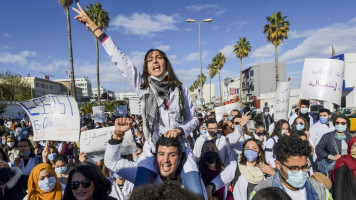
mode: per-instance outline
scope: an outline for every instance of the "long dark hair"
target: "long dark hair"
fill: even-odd
[[[262,144],[259,140],[252,138],[250,138],[246,140],[245,141],[243,145],[243,149],[241,155],[240,153],[241,158],[239,163],[243,165],[247,165],[246,164],[248,161],[245,155],[244,154],[246,144],[250,141],[254,141],[257,145],[259,150],[259,154],[262,154],[260,155],[259,155],[256,161],[256,164],[262,163],[266,164],[265,154],[263,149]]]
[[[296,120],[298,119],[302,119],[304,122],[304,129],[302,130],[307,131],[309,131],[309,122],[305,120],[307,119],[303,118],[305,117],[299,116],[296,118],[295,119],[292,125],[291,126],[292,133],[293,131],[297,131],[296,126]]]
[[[94,184],[94,188],[93,199],[107,199],[107,198],[111,191],[111,184],[109,180],[104,176],[100,170],[95,164],[89,162],[85,162],[77,165],[70,171],[67,181],[66,185],[67,185],[64,192],[63,199],[69,200],[73,200],[77,199],[75,198],[71,189],[70,184],[72,180],[73,175],[76,173],[80,173],[86,178],[90,180]]]
[[[24,138],[20,140],[19,143],[22,142],[26,142],[30,148],[30,152],[31,152],[29,156],[31,158],[35,157],[34,148],[31,141],[29,139],[25,138]],[[21,158],[22,158],[21,154],[20,157]]]
[[[208,184],[212,179],[211,174],[209,170],[208,165],[205,160],[204,157],[203,153],[201,153],[201,154],[198,165],[199,165],[199,172],[200,170],[202,181],[203,179],[204,184]],[[216,146],[214,142],[210,140],[206,141],[205,141],[202,147],[202,151],[201,152],[203,152],[204,146],[209,143],[213,144],[215,149],[217,150],[217,154],[218,156],[215,164],[217,170],[219,174],[224,170],[224,164],[219,154],[219,151]]]
[[[181,86],[182,84],[177,77],[174,72],[170,62],[168,58],[164,52],[158,49],[150,49],[146,54],[144,60],[143,70],[142,77],[143,81],[140,87],[141,89],[145,89],[149,86],[148,81],[148,77],[150,76],[148,70],[147,61],[148,56],[154,51],[158,51],[159,53],[165,61],[166,63],[166,71],[168,72],[168,76],[166,77],[169,85],[172,89],[178,86]]]
[[[273,132],[269,138],[274,138],[272,137],[276,136],[280,139],[282,136],[282,128],[283,124],[286,124],[284,123],[288,124],[289,128],[289,133],[290,131],[290,126],[288,121],[283,119],[279,120],[276,124],[274,129]]]
[[[1,147],[0,149],[0,153],[2,156],[2,161],[9,162],[9,159],[7,155],[3,149]]]

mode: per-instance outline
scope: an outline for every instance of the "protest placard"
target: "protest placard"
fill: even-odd
[[[130,113],[135,115],[139,115],[141,114],[140,109],[140,100],[130,100],[129,103]]]
[[[114,134],[115,126],[114,126],[102,128],[97,129],[93,129],[81,132],[80,141],[80,146],[81,152],[90,153],[91,153],[95,152],[95,155],[99,155],[97,152],[104,152],[106,148],[107,143],[111,138],[112,134]],[[131,129],[125,133],[123,142],[121,144],[121,154],[124,155],[131,154],[137,151],[137,148],[132,134]]]
[[[116,106],[115,109],[115,116],[126,116],[127,114],[127,106],[125,105],[119,105],[121,106]]]
[[[279,82],[277,88],[274,101],[274,117],[275,121],[281,119],[288,120],[289,103],[290,93],[290,83],[289,81],[287,82]]]
[[[300,98],[305,99],[314,99],[326,101],[341,105],[342,90],[343,86],[344,68],[344,61],[333,59],[306,58],[304,64],[301,85],[301,91]]]
[[[240,110],[241,104],[238,102],[234,103],[233,103],[222,106],[217,107],[213,110],[215,110],[215,114],[217,122],[218,122],[222,119],[222,115],[225,113],[230,114],[231,111],[235,109]]]
[[[93,106],[92,108],[94,119],[95,124],[96,122],[103,123],[101,122],[106,122],[105,112],[103,111],[105,111],[105,107],[103,106]]]
[[[49,94],[41,97],[21,102],[19,104],[26,112],[30,119],[32,123],[33,130],[34,136],[34,141],[46,140],[65,141],[79,141],[80,123],[79,110],[76,102],[74,98],[70,96],[54,95]]]

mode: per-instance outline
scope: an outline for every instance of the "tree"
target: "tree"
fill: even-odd
[[[237,45],[234,45],[234,51],[236,55],[236,57],[240,59],[240,82],[239,97],[239,101],[242,102],[241,100],[242,98],[242,59],[246,57],[247,57],[250,52],[252,47],[250,46],[250,42],[246,40],[246,37],[240,37],[238,43],[237,41]]]
[[[91,19],[100,29],[104,30],[108,27],[110,19],[109,16],[108,12],[107,12],[103,9],[101,4],[95,2],[94,5],[90,4],[86,7],[85,11],[86,13]],[[99,66],[99,55],[98,38],[94,36],[94,33],[93,35],[95,39],[96,48],[97,66],[97,83],[98,93],[97,98],[98,96],[98,101],[99,105],[101,105],[100,94],[100,85]]]
[[[71,93],[74,98],[75,99],[76,99],[75,80],[74,71],[73,56],[72,47],[71,30],[70,15],[69,11],[69,7],[73,2],[73,0],[57,0],[65,10],[66,14],[67,23],[68,33],[69,51],[70,62],[71,68]],[[78,0],[76,0],[77,3]]]
[[[213,59],[213,64],[216,68],[219,75],[219,82],[220,98],[220,105],[222,102],[222,94],[221,85],[220,72],[226,62],[226,58],[220,51]]]
[[[209,64],[207,68],[208,68],[209,72],[210,84],[210,89],[209,87],[210,91],[209,97],[210,101],[209,102],[211,103],[211,79],[216,75],[217,71],[216,67],[211,63],[212,64]]]
[[[0,104],[0,115],[1,115],[6,112],[7,104]],[[1,124],[0,124],[1,127],[3,125]]]
[[[263,33],[267,34],[266,35],[267,41],[272,43],[274,45],[275,49],[275,64],[276,88],[277,86],[279,81],[278,66],[278,56],[277,49],[284,39],[288,39],[288,37],[290,22],[285,19],[289,16],[282,16],[282,11],[274,13],[270,16],[266,17],[266,18],[268,22],[264,27]]]
[[[13,73],[8,70],[8,71],[0,73],[0,100],[17,101],[22,101],[31,99],[31,88],[30,84],[26,79],[22,78],[20,74]]]
[[[79,109],[80,113],[84,115],[87,114],[92,113],[92,107],[96,105],[90,102],[87,102],[82,104],[81,105]]]

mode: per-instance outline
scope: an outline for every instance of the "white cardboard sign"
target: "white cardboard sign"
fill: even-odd
[[[96,152],[104,152],[106,148],[107,143],[111,138],[112,134],[114,133],[115,127],[116,126],[112,126],[110,127],[95,129],[93,129],[81,132],[80,141],[80,151],[83,152],[88,153],[92,153],[99,154]],[[137,151],[137,149],[131,130],[129,130],[124,134],[124,139],[122,143],[120,153],[121,151],[121,155],[124,155],[131,154]]]
[[[289,103],[290,93],[290,82],[279,82],[277,88],[274,101],[274,119],[276,120],[285,119],[283,120],[288,120]]]
[[[127,107],[126,105],[122,105],[120,106],[116,106],[115,109],[115,116],[126,116],[127,114]]]
[[[305,59],[301,84],[301,91],[300,98],[305,99],[314,99],[326,101],[341,105],[342,90],[343,86],[344,68],[344,61],[333,59],[306,58],[308,59]]]
[[[101,123],[106,121],[105,112],[105,107],[103,106],[93,106],[92,108],[94,119],[95,124],[97,122]]]
[[[237,103],[233,103],[222,106],[217,107],[213,110],[215,110],[216,119],[218,123],[221,120],[224,113],[230,114],[231,111],[235,109],[240,110],[240,106],[241,106],[239,102],[235,102]]]
[[[140,100],[130,100],[129,103],[130,113],[136,115],[141,115],[140,108]]]
[[[57,95],[53,95],[49,94],[41,97],[21,102],[19,104],[26,112],[30,118],[32,124],[34,135],[34,141],[48,140],[61,141],[75,141],[75,142],[79,140],[80,126],[80,122],[79,111],[77,103],[73,97],[69,96]]]

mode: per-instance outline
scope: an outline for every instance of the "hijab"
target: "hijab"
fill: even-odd
[[[347,154],[343,156],[337,160],[333,171],[332,174],[333,180],[335,180],[335,174],[336,170],[344,165],[346,165],[347,168],[353,171],[354,179],[355,182],[356,178],[356,159],[351,156],[351,150],[352,146],[356,141],[356,137],[353,137],[349,140],[348,145]]]
[[[28,180],[28,199],[31,200],[50,200],[48,199],[55,200],[61,200],[62,198],[62,189],[60,184],[56,176],[56,174],[52,167],[52,166],[47,163],[42,163],[37,165],[36,165],[31,172],[31,173]],[[49,192],[42,191],[39,187],[38,184],[40,171],[44,169],[46,169],[51,172],[56,179],[56,184],[53,190]]]

